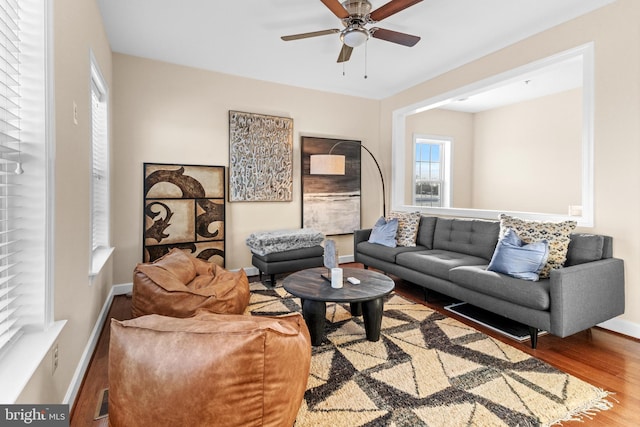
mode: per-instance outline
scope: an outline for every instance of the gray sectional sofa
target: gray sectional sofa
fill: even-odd
[[[401,278],[425,289],[425,300],[427,290],[433,290],[527,325],[530,331],[532,348],[536,348],[538,331],[543,330],[563,338],[624,313],[624,268],[622,259],[612,258],[612,237],[580,233],[571,234],[565,267],[552,270],[549,278],[536,281],[529,281],[486,270],[498,241],[500,226],[498,221],[421,216],[415,247],[390,247],[368,242],[371,229],[355,230],[354,235],[354,255],[355,261]]]

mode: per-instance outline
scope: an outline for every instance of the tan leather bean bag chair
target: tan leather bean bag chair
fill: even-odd
[[[231,272],[219,266],[196,258],[179,249],[173,249],[167,254],[152,263],[141,263],[136,266],[133,277],[132,312],[134,317],[150,314],[158,314],[181,318],[193,316],[197,310],[202,309],[215,313],[242,314],[248,306],[250,294],[248,280],[245,271]]]
[[[310,369],[311,349],[309,334],[302,316],[297,313],[280,317],[268,317],[241,315],[227,315],[199,312],[194,318],[183,319],[152,315],[125,321],[112,320],[109,354],[109,425],[113,427],[242,426],[292,426],[302,401]]]

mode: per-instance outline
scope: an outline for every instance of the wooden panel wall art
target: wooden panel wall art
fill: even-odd
[[[234,111],[229,111],[229,137],[230,143],[229,156],[229,180],[230,190],[229,198],[230,202],[241,201],[292,201],[293,171],[293,119],[289,118]]]
[[[322,232],[326,235],[334,235],[349,234],[360,228],[361,204],[361,152],[360,141],[312,137],[302,136],[301,141],[302,207],[302,227],[309,227]],[[332,154],[345,155],[345,175],[310,175],[310,155],[315,154],[328,154],[335,145]]]
[[[200,166],[144,163],[144,215],[143,262],[150,262],[159,258],[174,248],[179,248],[198,258],[224,266],[225,258],[225,166]]]

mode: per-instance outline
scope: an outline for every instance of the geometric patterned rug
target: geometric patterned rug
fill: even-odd
[[[387,426],[391,427],[444,426],[545,426],[597,416],[597,412],[611,408],[609,393],[561,371],[519,350],[479,332],[473,328],[422,305],[392,293],[385,300],[380,340],[376,343],[366,340],[362,317],[352,317],[346,305],[327,303],[327,320],[324,340],[321,346],[313,347],[310,375],[304,399],[294,426]],[[259,283],[253,283],[249,311],[255,315],[277,315],[301,310],[299,299],[291,296],[282,287],[268,288]]]

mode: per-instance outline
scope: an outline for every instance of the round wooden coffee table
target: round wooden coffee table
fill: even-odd
[[[320,267],[299,271],[288,276],[283,281],[283,286],[286,291],[301,299],[303,316],[310,332],[312,344],[316,346],[321,344],[324,336],[326,309],[326,302],[350,303],[352,315],[356,316],[363,315],[366,337],[370,341],[379,341],[383,308],[383,297],[389,294],[395,287],[393,280],[383,274],[369,270],[352,268],[343,268],[344,284],[342,288],[332,288],[330,282],[321,276],[327,273],[327,268]],[[345,279],[349,277],[354,277],[360,280],[359,284],[352,284]]]

